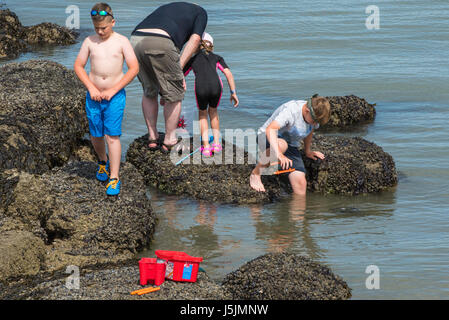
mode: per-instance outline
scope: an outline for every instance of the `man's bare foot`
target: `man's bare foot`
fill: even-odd
[[[261,180],[261,176],[252,172],[250,176],[250,186],[255,190],[260,192],[264,192],[266,191],[263,184]]]

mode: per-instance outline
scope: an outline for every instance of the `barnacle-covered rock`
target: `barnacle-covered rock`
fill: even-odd
[[[0,67],[0,170],[16,168],[32,173],[42,173],[58,165],[62,165],[67,161],[80,140],[88,130],[88,124],[85,114],[85,89],[73,71],[57,63],[43,60],[31,60],[21,63],[10,63]]]
[[[15,36],[6,34],[0,34],[0,59],[12,59],[16,57],[17,57],[18,53],[26,51],[27,49],[25,42]]]
[[[352,95],[346,96],[333,96],[325,97],[329,100],[331,107],[331,112],[329,122],[322,127],[322,129],[337,128],[344,128],[351,125],[361,124],[373,121],[376,115],[375,104],[368,103],[365,99]]]
[[[174,159],[160,151],[149,151],[148,146],[148,134],[135,140],[128,148],[126,159],[137,167],[144,177],[147,184],[154,186],[167,193],[178,195],[187,195],[197,199],[207,200],[213,202],[242,204],[271,202],[280,195],[280,185],[278,180],[271,176],[263,177],[267,192],[261,193],[249,188],[249,177],[256,161],[245,151],[232,144],[224,143],[222,153],[213,157],[221,157],[221,164],[214,163],[212,159],[201,159],[201,153],[197,152],[179,165],[175,165],[178,158]],[[191,148],[182,155],[188,155],[190,150],[193,151],[200,146],[190,139]]]
[[[226,164],[224,154],[218,155],[223,157],[222,164],[210,164],[199,161],[197,164],[189,163],[176,166],[170,156],[163,154],[159,151],[150,151],[147,147],[148,134],[135,140],[130,146],[127,153],[127,160],[133,163],[143,175],[147,184],[154,186],[169,194],[182,195],[187,195],[197,199],[208,200],[214,202],[243,204],[254,203],[267,203],[280,197],[283,191],[292,192],[286,173],[278,176],[272,175],[262,175],[262,181],[267,192],[257,192],[249,187],[249,177],[254,166],[254,161],[248,161],[250,156],[245,151],[245,161],[240,164],[234,160],[233,164]],[[382,191],[397,185],[397,174],[393,158],[378,146],[361,138],[320,135],[314,135],[311,149],[323,152],[325,156],[325,160],[312,160],[306,157],[303,150],[301,150],[306,170],[309,192],[317,192],[352,195]],[[238,154],[236,146],[231,144],[234,154]]]
[[[336,275],[327,267],[313,261],[305,257],[290,253],[269,253],[248,262],[225,277],[222,284],[224,288],[231,293],[233,299],[242,300],[341,300],[351,298],[351,291],[346,282]]]
[[[28,27],[24,27],[22,33],[21,38],[29,44],[48,45],[67,45],[74,44],[78,35],[79,34],[65,27],[52,23],[45,22],[40,24]]]
[[[48,272],[64,269],[69,265],[81,267],[102,264],[122,262],[133,258],[137,252],[149,244],[156,222],[156,218],[146,193],[146,189],[140,173],[129,163],[122,164],[121,171],[122,190],[118,197],[108,197],[105,192],[105,184],[95,180],[96,162],[72,162],[41,175],[19,172],[10,175],[2,181],[9,181],[9,192],[2,198],[4,212],[0,212],[0,243],[8,243],[12,245],[0,247],[0,256],[17,251],[12,241],[7,242],[15,232],[21,232],[23,241],[32,237],[36,238],[45,245],[43,255],[34,258],[40,261],[38,272]],[[20,264],[23,258],[18,255],[16,264]],[[9,275],[0,275],[0,281]],[[8,265],[15,264],[8,260]],[[17,244],[20,248],[26,245]],[[2,259],[0,264],[6,262]]]
[[[23,27],[16,14],[8,9],[2,9],[4,10],[0,10],[0,33],[14,36],[19,37],[22,31]]]
[[[312,143],[312,149],[322,152],[325,156],[325,160],[313,160],[306,157],[303,150],[301,151],[306,169],[307,169],[306,178],[308,182],[308,190],[317,192],[328,193],[353,195],[383,191],[396,185],[398,181],[395,163],[391,155],[387,153],[380,147],[374,143],[359,137],[348,137],[334,136],[314,135]]]
[[[16,14],[8,9],[0,10],[0,59],[11,59],[16,58],[19,54],[29,50],[34,46],[45,45],[69,45],[75,43],[79,33],[75,31],[62,26],[57,25],[53,23],[46,22],[33,26],[23,26],[19,20]]]
[[[16,279],[28,277],[36,275],[41,269],[41,265],[45,255],[45,248],[44,241],[30,232],[29,231],[17,230],[4,231],[0,224],[0,230],[2,230],[0,237],[0,251],[1,255],[0,270],[0,280],[11,279]]]
[[[133,263],[117,267],[106,267],[99,270],[90,270],[83,272],[80,276],[79,289],[75,290],[66,287],[66,282],[67,274],[61,274],[59,277],[53,276],[36,280],[37,283],[31,287],[27,285],[17,289],[13,287],[5,285],[0,292],[0,298],[44,300],[48,299],[55,300],[225,300],[231,298],[229,293],[218,283],[213,280],[204,272],[199,272],[196,283],[186,282],[178,282],[167,280],[159,286],[160,290],[149,294],[139,295],[131,295],[130,292],[137,290],[142,289],[139,283],[139,269],[137,261]]]
[[[140,296],[136,295],[130,295],[130,292],[143,288],[138,284],[139,274],[138,260],[126,262],[124,265],[104,267],[100,269],[83,268],[84,272],[80,276],[79,289],[75,290],[66,287],[67,275],[61,272],[43,275],[34,278],[33,282],[12,283],[0,284],[0,298],[14,299],[91,300],[99,299],[104,300],[128,300],[132,299],[143,300],[227,300],[334,300],[347,299],[351,297],[351,291],[346,282],[336,275],[327,267],[302,256],[290,253],[271,253],[259,257],[247,263],[225,276],[221,283],[213,280],[201,268],[195,283],[166,280],[160,286],[160,290],[152,293]]]

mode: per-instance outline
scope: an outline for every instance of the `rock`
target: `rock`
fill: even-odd
[[[139,270],[137,260],[134,264],[125,266],[85,272],[81,272],[79,289],[68,289],[66,286],[66,280],[67,276],[57,279],[51,277],[40,282],[31,287],[14,292],[9,288],[4,288],[1,290],[0,297],[12,299],[65,300],[221,300],[230,299],[230,295],[217,283],[209,278],[207,274],[199,271],[196,283],[178,282],[167,280],[161,284],[159,291],[139,296],[130,294],[130,292],[144,288],[139,283]]]
[[[13,230],[9,231],[5,231],[0,227],[1,232],[0,251],[1,256],[0,267],[0,281],[7,279],[23,278],[37,275],[41,268],[41,264],[44,259],[45,254],[44,243],[41,239],[35,236],[30,232]]]
[[[149,151],[146,145],[148,134],[135,140],[130,146],[127,153],[127,159],[137,167],[144,177],[147,184],[154,186],[169,194],[190,196],[196,199],[207,200],[214,202],[243,204],[254,203],[267,203],[279,198],[284,191],[292,192],[286,173],[279,176],[263,175],[262,180],[267,191],[266,193],[257,192],[249,187],[249,176],[255,164],[248,164],[247,152],[244,164],[184,164],[175,166],[168,155],[163,154],[159,151]],[[314,135],[312,149],[323,152],[326,157],[324,161],[307,159],[301,150],[307,173],[308,191],[316,192],[354,195],[364,193],[378,192],[397,185],[397,175],[394,161],[392,157],[378,146],[361,138],[347,138],[334,136]]]
[[[63,271],[37,276],[26,281],[10,282],[0,283],[0,299],[79,300],[128,300],[132,299],[139,300],[227,300],[231,299],[242,300],[288,300],[319,299],[323,300],[340,299],[347,299],[351,297],[351,290],[344,281],[327,267],[301,256],[290,253],[271,253],[259,257],[245,264],[225,277],[221,284],[213,280],[204,272],[200,271],[196,283],[166,280],[161,285],[159,291],[139,296],[130,294],[131,292],[142,288],[139,283],[139,269],[137,260],[129,261],[121,265],[105,267],[100,269],[87,267],[80,269],[79,288],[67,288],[67,274]]]
[[[95,177],[96,163],[88,162],[71,162],[63,167],[58,167],[47,173],[39,175],[20,172],[17,178],[12,178],[10,184],[13,189],[8,196],[2,217],[2,231],[18,230],[31,234],[45,244],[45,253],[40,272],[51,272],[64,269],[69,265],[75,265],[81,268],[87,266],[102,264],[111,264],[126,261],[133,258],[137,251],[148,245],[154,231],[156,218],[151,206],[142,177],[130,163],[123,163],[121,169],[122,190],[119,197],[108,197],[105,193],[105,184],[97,181]],[[4,242],[4,231],[0,235],[0,243]]]
[[[0,171],[0,219],[5,209],[13,199],[13,191],[19,180],[19,172],[15,169]]]
[[[10,35],[1,35],[0,33],[0,59],[12,59],[17,57],[19,53],[24,52],[28,49],[24,41],[21,40],[14,36]]]
[[[65,27],[62,27],[56,24],[52,23],[42,23],[37,25],[29,27],[24,27],[22,34],[22,39],[29,44],[48,45],[67,45],[74,44],[79,34]]]
[[[232,294],[232,299],[243,300],[339,300],[351,298],[351,290],[345,282],[338,276],[333,274],[329,268],[312,261],[308,258],[290,253],[270,253],[259,257],[245,264],[225,277],[222,284],[224,288]]]
[[[325,156],[324,161],[319,160],[315,161],[306,157],[303,150],[301,150],[302,155],[307,172],[306,176],[309,191],[325,193],[355,195],[365,193],[370,193],[382,191],[392,187],[396,185],[398,181],[395,165],[393,158],[380,147],[373,143],[359,137],[349,137],[314,135],[312,143],[312,149],[322,152]]]
[[[0,10],[0,59],[9,59],[16,58],[19,54],[29,50],[31,47],[27,45],[69,45],[75,43],[79,33],[73,30],[51,23],[46,22],[33,26],[23,26],[19,20],[16,14],[8,9]]]
[[[77,144],[71,156],[70,160],[79,161],[85,161],[96,162],[99,160],[98,159],[92,144],[90,140],[88,139],[81,139]]]
[[[22,31],[23,27],[16,14],[8,9],[2,9],[4,10],[0,10],[0,33],[14,36],[19,37]]]
[[[374,109],[375,104],[370,104],[365,99],[352,95],[347,96],[333,96],[325,97],[329,100],[331,107],[331,113],[329,121],[326,125],[322,126],[322,129],[331,128],[341,128],[352,125],[366,123],[374,120],[376,112],[375,107]]]
[[[42,173],[54,167],[66,163],[79,141],[88,130],[88,124],[85,114],[85,97],[86,91],[74,72],[57,63],[43,60],[32,60],[20,63],[10,63],[0,67],[0,170],[15,168],[33,173]]]
[[[148,134],[135,140],[128,148],[126,159],[135,165],[143,175],[147,184],[154,186],[167,193],[177,195],[187,195],[197,199],[207,200],[212,202],[244,204],[257,203],[267,203],[280,196],[280,187],[279,182],[271,177],[263,177],[267,193],[261,193],[249,188],[249,177],[254,165],[248,164],[248,153],[238,149],[234,144],[233,149],[234,164],[226,164],[227,144],[223,144],[222,159],[222,164],[188,164],[188,160],[177,166],[171,161],[170,156],[158,151],[151,151],[147,148]],[[236,164],[235,157],[239,154],[243,155],[239,160],[244,164]],[[201,152],[196,152],[194,160],[199,156]],[[195,150],[197,146],[191,146],[190,150]]]

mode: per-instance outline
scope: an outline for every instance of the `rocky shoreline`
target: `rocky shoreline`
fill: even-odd
[[[223,142],[223,152],[219,155],[215,155],[220,159],[196,159],[201,165],[191,165],[188,160],[179,165],[173,162],[171,156],[158,151],[149,151],[147,147],[148,134],[137,139],[129,146],[126,157],[127,161],[136,166],[143,176],[147,184],[156,187],[167,194],[188,196],[196,199],[214,202],[240,204],[268,203],[280,198],[283,192],[292,192],[287,175],[262,175],[262,181],[267,191],[263,193],[253,190],[249,185],[248,179],[255,165],[255,161],[249,153],[231,143]],[[354,195],[381,191],[394,187],[398,180],[394,161],[392,157],[375,144],[359,137],[346,138],[337,136],[314,135],[311,147],[322,152],[327,156],[324,160],[313,160],[306,157],[303,149],[300,149],[307,173],[308,190],[320,193]],[[192,137],[188,143],[191,147],[179,157],[196,149]],[[232,163],[225,162],[229,155]]]
[[[79,34],[73,30],[57,25],[57,24],[45,22],[34,26],[23,26],[16,14],[8,9],[2,9],[0,13],[0,59],[12,59],[17,57],[22,53],[33,50],[34,46],[53,45],[70,45],[75,43]]]
[[[159,292],[139,297],[129,295],[132,290],[140,289],[138,264],[135,255],[150,244],[158,221],[146,193],[146,185],[154,185],[168,193],[221,203],[236,203],[240,204],[273,202],[288,190],[281,177],[269,176],[264,177],[268,193],[256,193],[248,184],[249,173],[252,169],[251,155],[232,144],[226,144],[222,156],[232,149],[233,164],[182,165],[174,166],[168,155],[149,151],[146,146],[147,136],[138,137],[130,146],[121,167],[123,191],[118,198],[108,198],[104,192],[104,185],[94,178],[96,163],[89,144],[82,138],[88,131],[84,108],[85,90],[72,71],[52,61],[34,60],[8,64],[0,67],[0,255],[0,298],[5,299],[261,299],[349,299],[352,291],[344,281],[325,266],[293,253],[266,254],[247,263],[217,282],[201,271],[197,283],[164,282]],[[317,135],[312,142],[328,156],[326,161],[305,161],[310,181],[308,188],[312,192],[354,194],[380,191],[394,186],[398,181],[393,159],[378,146],[361,138],[347,138]],[[82,269],[80,290],[68,290],[65,285],[67,265],[74,265]]]
[[[0,298],[5,299],[36,300],[343,300],[351,298],[351,290],[346,283],[338,276],[334,275],[330,269],[301,256],[290,253],[270,253],[252,260],[229,274],[221,281],[212,280],[205,271],[200,271],[196,282],[192,283],[167,280],[160,285],[161,290],[140,296],[130,294],[131,292],[142,288],[138,282],[139,276],[139,269],[136,261],[130,261],[119,266],[106,266],[80,272],[79,288],[71,288],[67,281],[70,273],[60,272],[56,274],[44,275],[35,278],[26,283],[18,283],[0,284]]]

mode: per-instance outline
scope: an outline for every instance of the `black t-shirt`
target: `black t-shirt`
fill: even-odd
[[[207,13],[203,8],[195,4],[184,2],[173,2],[159,7],[137,25],[133,32],[140,29],[161,29],[167,32],[173,41],[176,47],[180,50],[189,39],[192,34],[197,34],[201,37],[206,27],[208,18]]]

